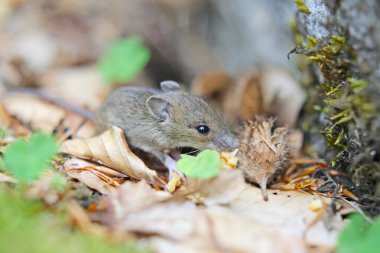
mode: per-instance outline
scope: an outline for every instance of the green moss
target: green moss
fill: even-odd
[[[73,253],[83,253],[87,252],[96,253],[101,253],[105,252],[110,253],[147,252],[149,252],[126,243],[122,244],[111,244],[104,240],[104,238],[100,238],[88,235],[76,230],[72,230],[67,224],[67,220],[60,214],[50,212],[44,209],[42,203],[35,201],[30,201],[23,198],[19,192],[0,186],[0,248],[0,252],[17,252],[40,253],[64,253],[68,252]]]
[[[303,0],[294,0],[295,3],[299,12],[306,14],[307,14],[311,13],[309,9],[305,4]]]
[[[312,107],[320,113],[324,113],[328,122],[321,131],[322,135],[327,142],[330,150],[335,151],[335,158],[331,160],[331,165],[344,169],[361,150],[363,145],[360,135],[366,129],[362,129],[373,115],[375,108],[365,90],[368,85],[367,81],[359,77],[360,75],[355,72],[354,62],[355,56],[354,52],[346,43],[346,39],[341,36],[331,36],[329,39],[319,40],[307,35],[307,42],[293,50],[297,53],[305,55],[312,63],[318,66],[323,76],[324,81],[316,86],[315,82],[306,87],[312,102]],[[317,96],[322,99],[316,99]]]

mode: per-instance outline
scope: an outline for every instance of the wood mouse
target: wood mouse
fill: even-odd
[[[175,170],[180,176],[184,176],[176,170],[176,161],[166,154],[165,150],[183,147],[189,147],[201,150],[205,149],[232,150],[238,147],[238,141],[224,124],[220,117],[203,99],[191,95],[181,90],[179,84],[173,81],[165,81],[161,83],[161,90],[149,88],[133,87],[123,87],[115,90],[101,105],[96,114],[63,100],[58,97],[39,89],[34,88],[16,87],[4,78],[0,78],[8,93],[26,93],[34,95],[91,120],[96,120],[99,125],[105,128],[116,126],[122,129],[130,145],[156,156],[169,170],[170,177]]]
[[[102,104],[97,113],[97,121],[104,127],[117,126],[123,130],[129,144],[146,152],[153,154],[168,168],[170,178],[175,170],[180,176],[176,166],[176,161],[163,151],[183,147],[191,147],[199,150],[208,149],[215,149],[219,151],[226,150],[232,150],[238,147],[238,141],[224,124],[218,114],[202,99],[189,94],[181,90],[179,84],[173,81],[165,81],[160,84],[161,90],[148,88],[134,87],[123,87],[115,90]]]

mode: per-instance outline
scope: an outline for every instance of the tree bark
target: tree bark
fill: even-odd
[[[340,1],[318,0],[306,0],[303,2],[298,0],[297,26],[299,35],[303,38],[303,42],[295,48],[294,52],[308,56],[310,60],[309,71],[314,78],[308,86],[309,102],[307,115],[304,119],[305,125],[312,126],[319,131],[313,131],[312,127],[305,129],[312,135],[310,139],[317,153],[331,161],[331,166],[335,169],[349,173],[355,184],[359,194],[380,204],[380,186],[380,120],[378,116],[380,88],[380,0],[348,0]],[[321,132],[326,142],[322,143],[317,141],[321,136],[316,132]],[[372,212],[379,213],[377,208]]]

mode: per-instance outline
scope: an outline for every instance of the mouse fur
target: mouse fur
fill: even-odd
[[[231,133],[220,117],[203,99],[189,94],[181,90],[179,84],[173,81],[166,81],[161,83],[161,90],[148,88],[134,87],[124,87],[116,89],[102,104],[99,109],[97,114],[98,122],[104,127],[117,126],[123,130],[129,144],[134,147],[141,149],[158,157],[163,162],[167,158],[163,152],[164,150],[185,147],[190,147],[201,150],[208,149],[214,149],[219,151],[236,149],[238,145],[237,139]],[[208,126],[209,130],[207,134],[198,133],[197,126],[204,125]]]

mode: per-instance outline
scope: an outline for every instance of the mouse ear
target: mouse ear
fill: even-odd
[[[168,121],[170,116],[169,113],[169,103],[164,99],[158,96],[151,96],[147,99],[146,104],[148,109],[152,116],[162,121]]]
[[[160,84],[161,90],[165,92],[175,92],[180,90],[180,86],[177,82],[169,80],[167,81],[162,81]]]

